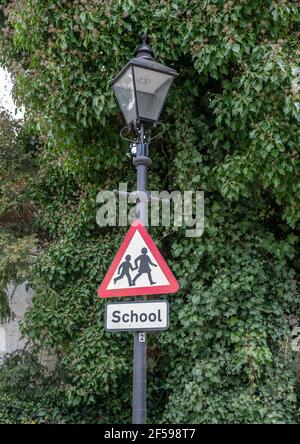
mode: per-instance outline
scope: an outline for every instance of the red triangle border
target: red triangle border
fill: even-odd
[[[179,290],[179,285],[171,270],[170,269],[143,224],[137,219],[131,226],[123,240],[121,245],[103,280],[98,290],[98,294],[100,298],[117,297],[136,296],[174,293]],[[169,282],[169,285],[140,287],[141,288],[132,287],[128,288],[107,290],[107,287],[113,276],[124,254],[136,231],[140,231],[139,232],[156,261]]]

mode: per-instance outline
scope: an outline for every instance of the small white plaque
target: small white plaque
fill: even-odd
[[[106,305],[105,322],[105,329],[108,331],[147,331],[164,330],[168,329],[169,323],[169,305],[167,301],[154,301],[138,301],[114,303],[109,303]]]

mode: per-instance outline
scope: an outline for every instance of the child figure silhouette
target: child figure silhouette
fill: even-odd
[[[117,281],[121,279],[125,276],[127,277],[129,286],[131,286],[133,285],[130,274],[130,270],[134,270],[133,266],[131,264],[131,255],[126,255],[125,260],[125,261],[121,263],[118,269],[118,277],[114,278],[114,283],[115,285]]]
[[[157,264],[153,263],[150,258],[147,254],[148,251],[147,248],[142,248],[141,252],[142,254],[136,258],[134,262],[135,266],[134,270],[138,269],[139,268],[138,272],[138,273],[134,278],[131,285],[135,285],[136,281],[142,274],[147,273],[150,284],[151,285],[153,285],[157,282],[154,282],[152,278],[150,265],[157,267]],[[138,261],[139,262],[139,266],[138,268]]]

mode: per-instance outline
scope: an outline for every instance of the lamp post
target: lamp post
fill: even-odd
[[[115,93],[128,127],[137,130],[137,137],[136,142],[137,148],[133,163],[137,171],[137,190],[146,193],[148,170],[152,162],[148,154],[148,143],[146,143],[146,135],[147,129],[158,122],[162,110],[170,87],[177,73],[174,69],[165,66],[155,61],[153,49],[147,44],[148,40],[147,35],[141,34],[141,45],[136,48],[133,58],[129,61],[112,82],[112,87]],[[147,369],[146,356],[147,350],[146,333],[134,332],[133,392],[133,411],[132,420],[133,424],[146,424],[146,401]],[[137,203],[137,217],[145,226],[147,223],[148,201],[143,200]]]

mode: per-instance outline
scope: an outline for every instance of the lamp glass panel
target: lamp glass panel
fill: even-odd
[[[135,66],[134,67],[134,72],[136,92],[138,113],[139,118],[149,119],[154,121],[158,120],[160,114],[166,97],[171,84],[173,80],[173,76],[166,74]]]
[[[136,112],[136,108],[133,79],[131,66],[130,65],[127,69],[118,79],[112,86],[117,98],[122,111],[124,115],[125,119],[128,124],[137,118]]]

